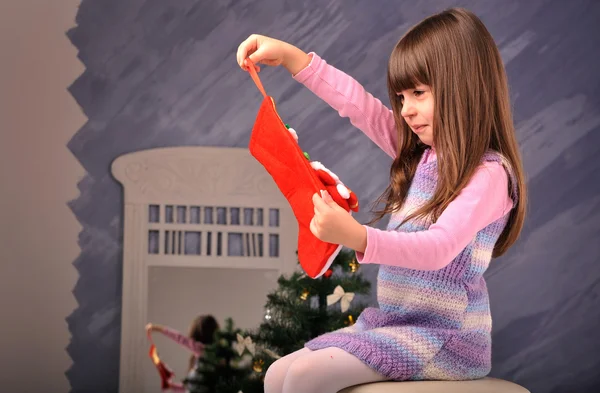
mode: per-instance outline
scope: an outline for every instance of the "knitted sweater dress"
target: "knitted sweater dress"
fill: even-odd
[[[429,270],[410,269],[398,266],[386,265],[386,261],[380,261],[377,288],[378,308],[371,307],[364,310],[354,325],[318,337],[306,343],[307,348],[314,350],[330,347],[338,347],[352,354],[381,374],[393,380],[460,380],[481,378],[489,373],[491,366],[491,319],[487,289],[483,274],[489,266],[494,246],[505,227],[508,217],[508,212],[478,231],[469,243],[451,262],[441,269]],[[433,224],[426,220],[414,220],[400,225],[406,216],[432,197],[437,184],[437,160],[428,159],[433,149],[426,149],[418,166],[403,207],[390,218],[387,231],[414,232],[425,231]],[[508,174],[511,200],[516,204],[517,200],[514,178],[505,160],[497,153],[489,151],[481,162],[495,162],[503,166]],[[372,138],[379,145],[394,144],[382,138]],[[298,79],[307,77],[299,74]],[[318,62],[323,61],[314,55]]]

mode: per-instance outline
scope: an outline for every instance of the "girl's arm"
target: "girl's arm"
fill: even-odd
[[[395,158],[397,154],[397,133],[392,111],[379,100],[366,91],[360,83],[345,73],[328,64],[315,53],[310,53],[311,58],[309,64],[296,73],[297,69],[287,66],[288,70],[294,74],[294,79],[303,84],[338,112],[340,116],[349,118],[350,122],[364,133],[390,157]],[[299,60],[297,64],[302,64]]]
[[[436,223],[431,225],[427,230],[412,232],[384,231],[367,227],[367,235],[366,248],[363,253],[357,251],[357,261],[361,263],[374,263],[420,270],[437,270],[445,267],[473,240],[478,231],[507,214],[513,205],[508,193],[508,176],[503,166],[496,162],[487,162],[478,169],[469,183],[442,213]]]
[[[167,389],[166,390],[177,392],[185,392],[186,390],[186,388],[183,383],[177,382],[169,382],[169,385]]]
[[[165,326],[158,325],[152,324],[151,330],[160,332],[167,337],[179,344],[187,348],[197,356],[201,356],[204,351],[204,345],[189,338],[185,336],[176,330],[170,328]]]
[[[329,65],[314,53],[307,53],[291,44],[262,35],[252,34],[240,44],[236,53],[236,59],[242,69],[252,66],[246,61],[247,57],[259,72],[260,68],[256,64],[261,63],[266,65],[275,66],[281,65],[291,73],[296,80],[304,84],[318,96],[339,112],[340,116],[349,118],[352,124],[361,130],[375,143],[394,159],[397,148],[397,139],[393,113],[378,100],[370,94],[355,80],[346,74]]]

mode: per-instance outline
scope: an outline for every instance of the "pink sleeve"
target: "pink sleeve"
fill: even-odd
[[[197,356],[201,356],[204,351],[204,345],[189,338],[183,335],[179,332],[173,329],[166,327],[159,331],[165,335],[165,336],[169,338],[193,352]]]
[[[177,382],[169,382],[168,390],[176,392],[185,392],[186,390],[186,388],[183,383]]]
[[[508,193],[508,176],[503,166],[496,162],[486,162],[478,169],[469,183],[442,213],[436,223],[431,225],[427,230],[416,232],[384,231],[367,227],[367,245],[364,253],[357,253],[357,261],[361,263],[374,263],[420,270],[437,270],[445,267],[472,241],[476,233],[509,212],[513,204]]]
[[[397,148],[397,133],[392,111],[379,100],[366,91],[362,85],[345,73],[328,64],[316,54],[311,52],[312,59],[309,65],[294,76],[296,80],[304,85],[338,112],[340,116],[349,118],[351,123],[363,132],[388,155],[395,159]]]

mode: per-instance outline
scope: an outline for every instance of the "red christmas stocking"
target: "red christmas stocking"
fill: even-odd
[[[267,95],[250,60],[248,69],[251,76],[264,98],[252,130],[249,146],[250,153],[260,162],[272,177],[280,190],[291,206],[299,226],[298,247],[298,258],[301,266],[308,276],[316,278],[325,273],[341,249],[340,245],[324,242],[315,237],[310,230],[310,223],[314,215],[313,195],[323,190],[327,190],[335,202],[348,211],[358,211],[358,201],[355,195],[318,162],[310,162],[278,114],[273,98]],[[345,196],[340,195],[340,190],[348,190]]]
[[[174,376],[173,371],[169,369],[167,365],[159,358],[157,350],[155,345],[153,342],[150,332],[148,332],[148,338],[151,343],[149,352],[149,356],[157,369],[161,380],[161,389],[165,390],[171,386],[171,381]]]

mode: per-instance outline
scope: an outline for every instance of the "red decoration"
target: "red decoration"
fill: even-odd
[[[333,272],[334,271],[330,268],[324,273],[324,277],[326,278],[330,278]]]
[[[277,112],[274,99],[266,94],[252,63],[248,60],[248,69],[252,78],[264,97],[251,134],[249,146],[250,153],[261,163],[272,177],[291,207],[299,225],[298,248],[298,258],[301,266],[308,276],[316,278],[325,273],[341,249],[340,245],[324,242],[315,237],[310,230],[310,223],[314,215],[313,195],[323,190],[327,190],[335,202],[348,211],[358,211],[358,201],[355,195],[349,190],[351,195],[349,199],[342,198],[337,190],[335,180],[326,172],[321,170],[315,171],[294,138],[288,130]]]
[[[358,210],[358,200],[356,196],[352,191],[348,189],[350,193],[350,197],[348,199],[344,199],[339,193],[336,186],[337,186],[336,181],[332,178],[330,174],[323,170],[320,169],[315,171],[318,177],[321,181],[328,192],[332,197],[337,204],[345,208],[347,211],[351,210],[357,212]],[[313,212],[314,215],[314,209]]]
[[[172,380],[174,376],[174,372],[168,368],[168,366],[162,362],[158,355],[158,353],[155,345],[153,342],[150,331],[148,334],[148,338],[151,343],[149,355],[153,363],[157,369],[161,379],[161,387],[163,391],[173,385]]]

